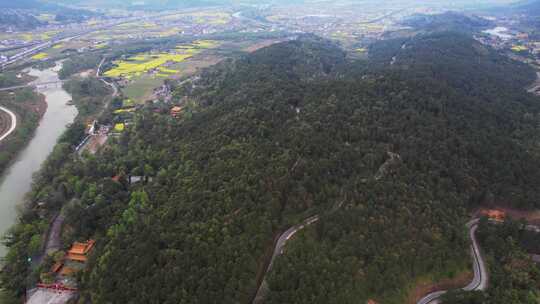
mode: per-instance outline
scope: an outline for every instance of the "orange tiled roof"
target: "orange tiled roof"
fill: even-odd
[[[93,248],[95,244],[95,240],[90,240],[84,243],[76,242],[72,245],[72,246],[70,250],[68,252],[66,257],[67,259],[82,262],[86,262],[87,258],[86,256]]]
[[[84,243],[75,242],[72,246],[70,250],[68,251],[69,253],[78,254],[84,254],[86,250],[87,245],[88,244]]]
[[[68,253],[66,257],[66,259],[74,261],[83,262],[83,263],[87,261],[87,257],[85,255],[81,254]]]

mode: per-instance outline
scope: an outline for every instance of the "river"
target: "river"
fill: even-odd
[[[53,149],[57,141],[66,129],[68,124],[73,122],[77,114],[77,109],[73,106],[67,106],[66,103],[71,100],[71,96],[59,86],[51,88],[39,89],[39,92],[45,96],[48,107],[46,112],[40,122],[34,136],[0,180],[0,234],[4,235],[8,230],[16,221],[17,215],[16,206],[22,204],[25,194],[31,189],[32,179],[32,175],[39,170],[41,166]],[[57,63],[55,67],[41,71],[33,69],[28,70],[30,75],[37,77],[36,82],[46,82],[57,81],[58,77],[57,73],[61,67],[61,63]],[[0,257],[4,257],[6,253],[6,248],[0,245]]]

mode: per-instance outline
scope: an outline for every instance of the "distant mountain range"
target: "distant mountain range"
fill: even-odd
[[[442,31],[446,31],[469,32],[491,26],[492,22],[486,19],[473,15],[466,15],[455,12],[446,12],[446,13],[434,15],[417,14],[406,19],[403,24],[420,30],[424,30],[429,32]]]
[[[16,29],[17,30],[29,30],[37,27],[46,24],[46,22],[41,21],[36,18],[31,14],[7,9],[9,10],[4,10],[0,11],[0,30]]]
[[[525,12],[526,13],[533,15],[539,15],[540,13],[540,0],[526,0],[517,3],[513,5],[511,5],[512,9]]]
[[[10,29],[21,30],[30,30],[48,23],[46,22],[38,20],[35,16],[41,13],[46,13],[55,15],[56,20],[62,22],[77,22],[82,21],[97,15],[97,13],[89,10],[75,8],[69,7],[55,3],[36,0],[20,0],[16,1],[0,1],[0,30]]]

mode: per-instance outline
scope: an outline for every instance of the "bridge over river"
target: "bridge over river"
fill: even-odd
[[[60,88],[64,82],[65,81],[59,80],[58,81],[54,81],[35,83],[31,83],[23,85],[18,86],[14,86],[2,88],[0,88],[0,91],[10,91],[25,88],[43,89],[54,88]]]

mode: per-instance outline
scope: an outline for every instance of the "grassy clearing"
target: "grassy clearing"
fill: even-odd
[[[163,84],[163,78],[150,76],[151,75],[146,75],[134,81],[124,88],[123,91],[126,96],[127,97],[137,103],[142,103],[151,97],[154,88],[158,87]]]

